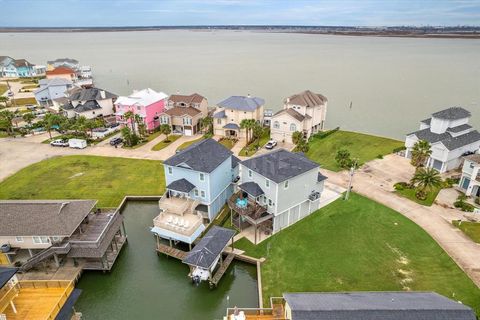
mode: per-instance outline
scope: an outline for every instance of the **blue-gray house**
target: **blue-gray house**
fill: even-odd
[[[40,105],[47,106],[52,106],[53,104],[52,100],[56,99],[61,98],[66,96],[66,91],[72,88],[73,84],[71,80],[60,78],[54,78],[52,79],[43,79],[39,81],[39,88],[34,92],[35,98]]]
[[[211,222],[218,214],[229,198],[233,193],[232,181],[238,176],[238,159],[234,157],[231,151],[213,139],[206,139],[194,144],[164,161],[164,166],[167,190],[159,202],[160,214],[154,220],[154,226],[151,231],[163,238],[176,240],[191,244],[205,228],[205,223]]]

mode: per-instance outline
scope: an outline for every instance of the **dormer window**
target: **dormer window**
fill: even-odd
[[[204,173],[200,173],[199,176],[200,181],[205,181],[205,177]]]
[[[248,170],[248,174],[249,178],[252,178],[252,171],[250,170]]]

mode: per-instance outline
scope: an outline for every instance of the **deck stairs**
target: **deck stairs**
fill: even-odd
[[[36,254],[25,262],[19,269],[19,272],[25,272],[29,270],[35,266],[35,265],[56,254],[67,254],[71,248],[71,244],[65,241],[60,243],[52,245],[52,246]]]

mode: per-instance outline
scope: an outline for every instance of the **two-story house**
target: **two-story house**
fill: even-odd
[[[461,178],[459,184],[460,189],[464,191],[466,196],[480,197],[480,154],[473,154],[464,157],[464,161],[462,169],[462,173]]]
[[[200,120],[208,115],[208,102],[206,98],[196,93],[189,95],[182,95],[176,94],[170,96],[164,111],[160,116],[160,120],[161,124],[168,124],[171,126],[173,134],[180,134],[188,136],[194,135],[201,130],[200,125]]]
[[[15,62],[15,66],[17,71],[18,77],[31,77],[35,75],[34,68],[35,65],[31,63],[25,59],[16,59]]]
[[[319,208],[321,195],[326,177],[319,172],[319,165],[308,159],[301,153],[293,153],[283,149],[279,149],[272,152],[239,162],[239,180],[236,185],[236,192],[228,201],[230,207],[234,213],[233,221],[240,230],[253,225],[255,232],[255,242],[259,231],[263,231],[268,234],[275,233],[293,224]]]
[[[213,122],[214,134],[220,136],[236,138],[246,138],[246,130],[241,128],[241,121],[245,119],[253,119],[263,125],[264,106],[265,102],[263,98],[247,96],[232,96],[218,103],[216,111],[213,116],[214,120]]]
[[[47,70],[46,73],[46,79],[62,78],[70,81],[74,82],[77,80],[77,76],[76,71],[68,67],[62,66],[60,66],[52,70]]]
[[[291,96],[285,99],[283,109],[279,111],[272,116],[270,121],[271,131],[271,138],[278,141],[292,143],[292,134],[297,131],[302,132],[306,140],[313,134],[324,129],[327,109],[327,97],[307,90]]]
[[[124,114],[130,111],[135,115],[138,115],[142,118],[147,130],[152,131],[160,125],[160,116],[164,111],[168,96],[162,92],[157,92],[149,88],[138,91],[135,90],[130,96],[120,96],[115,103],[117,122],[124,123],[129,123],[130,120],[124,118]]]
[[[434,168],[441,173],[457,168],[461,165],[463,155],[474,153],[480,148],[480,133],[468,124],[471,113],[460,107],[452,107],[432,114],[430,118],[421,121],[419,130],[406,135],[405,145],[406,149],[405,157],[411,158],[413,147],[417,141],[424,140],[430,143],[432,153],[425,166]]]
[[[56,265],[58,266],[61,259],[71,259],[84,262],[83,268],[91,270],[110,270],[121,248],[126,240],[126,235],[123,226],[123,217],[118,210],[105,212],[95,209],[96,201],[92,200],[1,200],[0,205],[0,244],[6,248],[5,253],[11,263],[18,261],[22,263],[21,270],[26,271],[43,261],[54,259]]]
[[[18,74],[15,65],[15,59],[12,58],[8,56],[0,56],[0,77],[4,77],[8,78],[13,77],[18,77]]]
[[[36,101],[41,105],[45,107],[49,107],[53,106],[53,100],[59,98],[66,97],[66,92],[73,87],[73,83],[69,80],[61,78],[56,78],[52,79],[43,79],[39,80],[39,88],[34,93]]]
[[[114,104],[117,98],[117,95],[99,88],[75,88],[69,91],[68,102],[62,106],[64,113],[69,119],[78,116],[83,116],[89,119],[93,119],[99,117],[113,115],[114,113]]]
[[[62,67],[66,67],[75,70],[75,71],[79,69],[80,67],[79,61],[75,59],[67,58],[58,58],[58,59],[47,61],[47,70],[50,71],[56,69],[54,68]]]
[[[166,191],[159,202],[160,213],[154,220],[154,226],[151,231],[160,237],[184,242],[190,244],[198,237],[205,228],[204,223],[212,222],[233,192],[232,182],[236,176],[236,167],[238,163],[238,159],[234,157],[231,151],[213,139],[206,139],[192,145],[164,161],[166,185]]]

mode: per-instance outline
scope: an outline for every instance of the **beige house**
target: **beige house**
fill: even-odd
[[[263,123],[264,108],[265,100],[261,98],[246,96],[231,96],[231,97],[218,103],[216,111],[213,117],[214,134],[216,135],[235,138],[245,138],[246,134],[245,129],[240,128],[241,121],[245,119],[253,119],[259,123]]]
[[[182,95],[176,94],[169,97],[165,110],[160,116],[160,124],[167,124],[171,125],[172,131],[174,133],[189,136],[193,135],[200,131],[200,120],[208,115],[208,102],[206,98],[196,93],[189,95]]]
[[[271,123],[271,138],[278,141],[284,141],[288,143],[292,143],[292,136],[293,132],[298,131],[303,132],[307,140],[311,135],[324,129],[327,107],[327,97],[307,90],[306,91],[296,94],[285,99],[283,109],[272,116]]]
[[[114,104],[118,96],[117,95],[102,89],[92,87],[94,88],[75,88],[69,91],[68,102],[62,105],[61,109],[62,109],[65,116],[69,118],[73,118],[79,116],[83,116],[89,119],[93,119],[99,117],[114,115]]]

